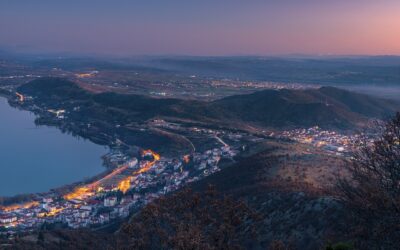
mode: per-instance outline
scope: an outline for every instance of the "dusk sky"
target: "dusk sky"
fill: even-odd
[[[115,55],[155,55],[159,54],[196,55],[263,55],[300,53],[307,54],[360,55],[395,54],[400,55],[400,0],[263,0],[203,0],[199,1],[183,0],[64,0],[1,0],[0,5],[0,47],[23,51],[52,52],[93,53]]]

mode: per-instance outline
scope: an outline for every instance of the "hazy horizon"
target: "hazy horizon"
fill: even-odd
[[[16,0],[0,2],[0,48],[17,51],[34,53],[57,53],[117,56],[148,55],[224,56],[265,56],[306,55],[321,56],[400,55],[400,33],[394,31],[400,30],[400,2],[392,0],[372,1],[373,0],[337,1],[321,1],[313,0],[295,1],[291,0],[279,1],[244,1],[233,0],[190,2],[176,0],[166,1],[157,0],[139,1],[80,1],[74,0],[66,2],[45,0],[33,1]]]

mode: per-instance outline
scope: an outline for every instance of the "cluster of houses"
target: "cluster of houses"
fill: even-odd
[[[202,153],[194,153],[187,160],[168,159],[162,158],[158,161],[147,171],[131,177],[130,181],[131,185],[128,191],[123,193],[111,188],[103,188],[93,192],[89,195],[74,199],[66,199],[54,193],[50,193],[38,200],[31,206],[25,206],[17,207],[9,211],[0,210],[0,227],[2,232],[28,231],[39,227],[44,223],[60,223],[71,228],[92,227],[103,225],[118,218],[125,218],[133,211],[147,204],[157,198],[169,192],[176,190],[186,184],[200,179],[220,170],[218,164],[221,158],[226,157],[232,157],[237,153],[228,146],[219,148],[215,148]],[[139,162],[132,159],[128,161],[129,169],[138,168],[146,164],[146,159]],[[111,158],[115,160],[126,160],[126,157],[115,152],[111,154]]]
[[[363,134],[354,134],[344,135],[337,132],[333,131],[324,130],[317,126],[306,129],[297,129],[288,131],[284,131],[279,134],[280,137],[289,138],[302,143],[311,144],[316,147],[321,148],[329,152],[339,155],[345,156],[351,153],[360,142],[366,136]]]
[[[170,159],[160,158],[151,165],[145,156],[142,160],[133,159],[117,149],[111,151],[104,158],[107,165],[114,166],[125,165],[129,166],[103,183],[97,188],[89,191],[78,197],[68,199],[57,193],[51,192],[39,197],[29,206],[23,205],[5,210],[0,208],[0,233],[5,233],[34,230],[44,224],[59,223],[72,228],[101,226],[113,220],[126,217],[134,211],[165,194],[178,189],[187,183],[199,180],[220,170],[218,164],[222,158],[232,158],[237,152],[220,139],[222,147],[214,148],[201,153],[196,152],[181,159]],[[60,119],[66,119],[69,111],[62,109],[54,109],[40,108],[33,103],[29,103],[29,109],[40,111]],[[160,126],[166,126],[177,129],[181,129],[179,124],[169,123],[162,120],[155,120],[153,125]],[[209,129],[199,129],[195,128],[196,132],[206,133],[217,138],[217,132]],[[127,189],[122,190],[117,187],[122,178],[130,180],[126,182]],[[145,171],[137,171],[147,165],[152,167]],[[80,107],[74,107],[73,111],[78,111]],[[139,174],[131,175],[135,170]],[[24,100],[31,97],[23,96]]]

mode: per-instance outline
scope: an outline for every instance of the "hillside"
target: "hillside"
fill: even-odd
[[[368,118],[381,118],[394,113],[400,106],[391,101],[381,99],[332,87],[323,87],[319,89],[295,90],[267,90],[245,95],[232,96],[213,102],[210,106],[213,108],[224,111],[228,118],[249,122],[254,122],[264,126],[271,126],[275,127],[288,126],[297,126],[304,127],[317,125],[321,127],[342,128],[349,128],[353,126],[359,125]]]
[[[65,79],[59,78],[42,78],[23,85],[18,88],[19,92],[38,97],[42,99],[48,99],[52,98],[63,99],[78,99],[88,97],[90,93],[88,93],[82,89],[76,84],[72,82]]]
[[[64,79],[52,78],[43,78],[29,83],[20,87],[18,91],[30,95],[38,97],[40,101],[52,106],[65,108],[65,102],[83,102],[85,109],[82,110],[81,115],[101,119],[102,121],[117,120],[121,123],[138,122],[143,122],[149,119],[160,117],[167,119],[183,119],[195,122],[204,122],[236,128],[241,127],[247,124],[259,127],[308,127],[317,125],[324,128],[343,129],[350,129],[361,125],[366,122],[368,118],[383,118],[395,112],[400,106],[394,102],[365,95],[355,93],[331,87],[323,87],[319,89],[295,90],[265,90],[251,94],[231,96],[211,102],[207,102],[166,98],[155,98],[138,95],[126,95],[114,93],[106,93],[94,94],[82,89],[77,85]]]
[[[85,230],[78,231],[66,229],[47,230],[17,239],[13,248],[18,249],[46,249],[50,248],[69,249],[83,248],[110,249],[286,249],[273,247],[284,245],[289,246],[293,249],[322,249],[330,242],[346,241],[352,238],[349,232],[352,227],[347,218],[345,208],[331,196],[329,182],[323,178],[315,184],[305,181],[310,179],[307,169],[320,174],[321,177],[327,175],[332,168],[338,165],[335,158],[315,151],[313,158],[309,158],[309,147],[277,141],[270,141],[253,147],[251,151],[237,159],[237,163],[192,185],[187,189],[178,191],[145,206],[139,213],[135,214],[114,233],[102,233]],[[295,162],[297,166],[303,165],[305,170],[294,174],[290,178],[283,176],[273,176],[274,169],[288,166],[290,162]],[[315,161],[327,163],[316,165],[310,164]],[[295,177],[302,177],[299,182]],[[79,234],[81,240],[76,240]]]

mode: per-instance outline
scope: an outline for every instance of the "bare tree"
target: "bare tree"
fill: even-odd
[[[393,118],[385,124],[381,125],[382,133],[373,141],[369,141],[365,140],[360,147],[359,151],[355,153],[349,168],[352,178],[340,179],[339,184],[340,196],[350,210],[356,223],[355,232],[361,248],[366,249],[398,249],[400,240],[400,113],[397,113]]]

